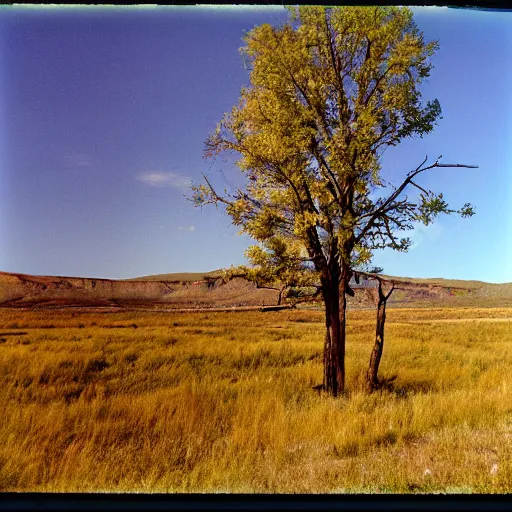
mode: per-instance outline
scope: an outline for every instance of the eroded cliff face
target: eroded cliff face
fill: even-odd
[[[235,278],[226,283],[219,279],[210,279],[198,282],[115,280],[67,277],[37,276],[0,272],[0,307],[60,307],[73,306],[96,307],[163,307],[167,309],[196,308],[225,308],[276,305],[279,291],[266,289],[258,289],[255,284],[249,282],[242,278]],[[512,301],[512,284],[498,285],[486,285],[475,289],[458,286],[444,286],[428,283],[413,283],[396,278],[394,282],[397,287],[389,301],[389,305],[400,307],[416,303],[450,303],[477,297],[492,298],[495,294],[501,302],[505,294]],[[375,289],[363,289],[357,288],[354,298],[348,297],[349,307],[362,308],[373,308],[375,304]],[[320,305],[317,298],[315,304]]]
[[[167,283],[153,282],[143,282],[119,281],[99,279],[40,276],[32,276],[20,274],[14,274],[0,273],[0,301],[4,302],[16,300],[21,301],[31,301],[39,299],[95,299],[108,300],[138,298],[152,299],[158,297],[164,297],[173,290]]]
[[[98,306],[127,305],[139,303],[162,303],[169,307],[222,307],[272,305],[276,303],[278,291],[257,289],[255,285],[240,278],[234,279],[224,285],[220,281],[189,283],[153,281],[118,281],[114,280],[68,277],[34,276],[0,272],[0,305],[18,307],[34,305],[75,305]]]
[[[420,283],[413,283],[397,279],[394,281],[396,287],[387,304],[400,307],[402,305],[421,302],[426,302],[433,303],[443,301],[447,301],[475,295],[475,290],[468,288],[448,286],[442,286],[434,284]],[[355,289],[355,296],[347,298],[349,305],[353,307],[375,307],[377,300],[377,289]],[[386,284],[385,289],[389,290],[390,285]]]

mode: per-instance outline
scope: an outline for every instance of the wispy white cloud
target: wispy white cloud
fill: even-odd
[[[89,168],[93,167],[93,162],[92,158],[88,155],[84,153],[75,151],[71,151],[63,156],[63,160],[66,166],[72,168]]]
[[[191,225],[189,226],[178,226],[178,230],[182,232],[194,232],[195,230],[195,226]]]
[[[158,187],[167,187],[184,191],[189,189],[192,183],[191,179],[173,172],[151,171],[140,173],[137,177],[137,179],[142,182],[151,186]]]

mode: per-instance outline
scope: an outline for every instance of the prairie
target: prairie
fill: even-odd
[[[347,350],[348,393],[335,400],[312,389],[322,378],[323,319],[321,311],[292,310],[276,312],[190,313],[138,311],[132,312],[0,309],[0,491],[120,492],[399,493],[512,493],[512,308],[408,308],[389,308],[381,377],[398,376],[385,390],[369,395],[363,391],[362,382],[373,343],[374,311],[349,310]]]

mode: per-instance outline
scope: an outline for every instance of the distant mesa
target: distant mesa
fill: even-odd
[[[221,278],[221,270],[206,272],[171,273],[145,276],[124,280],[54,276],[37,276],[25,274],[0,272],[0,306],[16,308],[118,308],[169,309],[256,308],[276,305],[279,291],[270,289],[257,288],[255,284],[239,277],[225,283]],[[491,284],[478,281],[451,280],[441,278],[429,279],[383,276],[394,281],[398,288],[390,299],[389,307],[402,307],[432,305],[442,305],[503,306],[512,305],[512,283],[502,284]],[[361,277],[358,284],[354,279],[350,284],[356,293],[354,298],[349,298],[349,307],[374,307],[376,281]],[[285,304],[295,304],[296,294],[285,300]],[[311,306],[320,307],[315,301]]]

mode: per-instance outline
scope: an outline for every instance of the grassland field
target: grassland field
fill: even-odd
[[[375,311],[349,311],[347,350],[347,395],[334,399],[312,389],[322,380],[323,312],[292,310],[268,313],[254,312],[233,313],[111,312],[0,309],[0,491],[120,492],[397,493],[508,493],[512,492],[512,308],[453,308],[389,309],[381,376],[398,376],[388,388],[368,396],[363,389],[363,379],[373,344]]]

